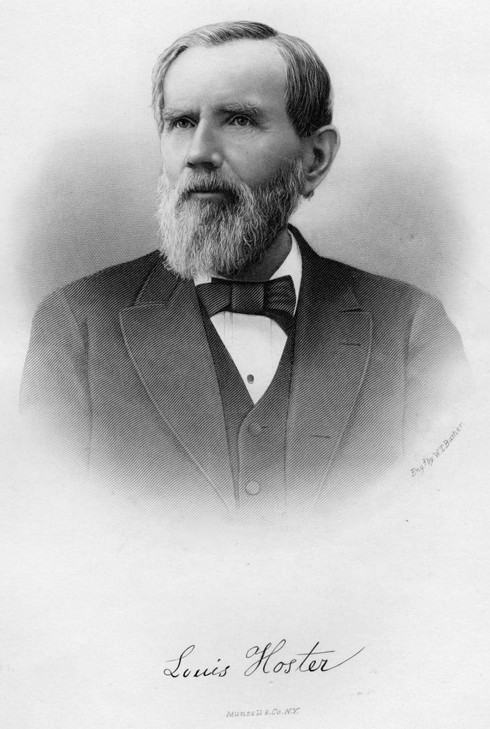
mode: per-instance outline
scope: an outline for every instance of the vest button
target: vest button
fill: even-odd
[[[260,491],[260,484],[256,481],[250,481],[246,484],[245,489],[245,491],[250,495],[257,495]]]
[[[253,422],[248,425],[248,431],[251,435],[256,436],[258,436],[262,431],[262,427],[259,423]]]

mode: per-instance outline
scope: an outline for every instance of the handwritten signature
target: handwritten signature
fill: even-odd
[[[295,671],[303,673],[325,673],[341,666],[354,658],[363,651],[364,647],[340,661],[332,656],[336,650],[319,650],[320,643],[318,640],[309,651],[286,656],[284,650],[287,643],[286,639],[281,639],[275,646],[270,642],[263,646],[254,645],[246,651],[245,658],[248,662],[242,674],[247,677],[256,673],[261,674],[288,674]],[[176,664],[171,668],[165,668],[163,672],[164,676],[173,678],[204,677],[226,677],[231,669],[230,663],[224,666],[221,658],[216,659],[214,666],[198,667],[189,665],[188,659],[197,647],[193,643],[184,649],[177,658],[167,660],[166,663]]]

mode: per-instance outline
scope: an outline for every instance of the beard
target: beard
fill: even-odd
[[[216,171],[191,173],[181,185],[172,189],[164,172],[160,177],[158,219],[161,238],[161,249],[164,265],[180,277],[186,279],[214,276],[234,277],[249,266],[262,260],[268,248],[287,223],[300,201],[305,179],[301,159],[293,159],[284,164],[274,176],[264,184],[251,188],[236,178],[224,178]],[[222,194],[214,199],[199,199],[191,194],[199,190],[204,191],[218,190]]]

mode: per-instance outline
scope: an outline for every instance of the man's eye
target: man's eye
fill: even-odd
[[[172,123],[172,127],[178,129],[188,129],[192,127],[193,125],[191,120],[186,118],[182,118],[178,119],[174,119]]]
[[[231,118],[230,123],[236,126],[243,127],[248,126],[253,124],[252,120],[248,117],[240,115],[238,115]]]

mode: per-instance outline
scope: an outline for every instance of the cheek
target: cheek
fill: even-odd
[[[234,168],[234,171],[241,177],[242,181],[252,186],[261,185],[267,183],[274,178],[284,164],[286,158],[262,154],[261,156],[249,155],[246,161],[242,160],[241,164]]]
[[[260,184],[267,181],[284,162],[284,156],[278,153],[266,145],[258,145],[254,147],[250,146],[246,148],[234,149],[229,148],[225,157],[225,161],[236,175],[237,175],[245,182],[251,184]]]
[[[175,182],[179,176],[181,168],[175,155],[166,151],[162,151],[162,166],[163,170],[166,175],[169,182],[171,184]]]
[[[175,141],[171,141],[162,137],[160,145],[160,151],[164,166],[174,169],[182,162],[182,158],[184,155],[184,148],[182,144],[178,145]]]
[[[237,158],[236,162],[254,178],[258,182],[262,182],[274,176],[284,165],[292,160],[297,158],[300,153],[299,145],[295,143],[288,143],[284,140],[268,138],[261,143],[250,147],[246,150],[242,150],[242,156]]]

